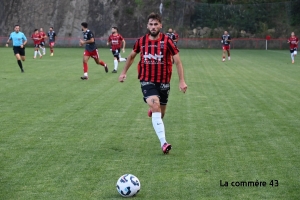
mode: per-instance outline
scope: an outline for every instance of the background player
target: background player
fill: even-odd
[[[294,63],[294,58],[297,54],[297,49],[299,40],[298,39],[295,35],[293,31],[291,34],[291,36],[288,40],[288,42],[290,45],[290,51],[291,55],[292,63]]]
[[[34,57],[33,57],[35,60],[37,53],[38,53],[41,59],[42,57],[42,56],[39,50],[40,43],[41,39],[41,35],[39,33],[38,29],[35,29],[34,32],[31,37],[33,39],[34,45]]]
[[[187,86],[185,82],[183,68],[179,55],[179,51],[170,38],[166,35],[160,32],[162,27],[161,18],[158,14],[152,13],[148,17],[148,22],[147,27],[149,34],[139,38],[135,44],[132,51],[127,59],[125,66],[119,77],[119,81],[122,82],[126,79],[126,74],[129,68],[132,64],[137,54],[140,54],[140,60],[138,64],[138,77],[140,81],[142,92],[144,96],[144,100],[149,106],[152,112],[152,125],[160,141],[163,153],[167,154],[171,149],[171,144],[167,143],[165,135],[165,127],[162,119],[165,113],[170,89],[170,82],[172,70],[171,56],[174,58],[179,78],[179,89],[185,93],[187,89]]]
[[[125,43],[126,45],[124,38],[118,32],[118,28],[116,27],[112,27],[111,31],[112,33],[109,37],[107,43],[107,45],[111,45],[112,53],[114,57],[114,71],[113,69],[112,73],[117,73],[118,66],[118,62],[120,62],[120,50],[121,46],[123,46],[122,51],[125,52]]]
[[[166,34],[174,43],[176,45],[174,41],[175,41],[176,37],[174,33],[173,34],[173,29],[171,28],[169,28],[167,33]],[[173,65],[174,63],[174,61],[172,57],[171,58]]]
[[[40,29],[39,33],[41,37],[40,43],[40,47],[42,50],[44,56],[46,53],[45,44],[45,40],[47,37],[44,31],[43,32],[43,28],[40,28]]]
[[[97,47],[95,41],[94,34],[88,29],[88,25],[85,21],[81,23],[83,34],[84,41],[81,38],[79,43],[81,47],[82,46],[85,44],[85,49],[83,57],[83,67],[84,75],[80,78],[83,80],[87,80],[88,78],[88,65],[87,63],[90,57],[92,57],[98,65],[100,65],[104,66],[105,71],[107,74],[108,70],[107,64],[106,64],[101,60],[100,60]]]
[[[14,54],[17,60],[17,62],[20,68],[22,73],[24,72],[23,66],[21,60],[24,61],[25,61],[25,46],[27,42],[27,39],[24,33],[20,32],[20,27],[19,25],[15,25],[14,30],[15,31],[11,33],[7,41],[6,46],[7,48],[11,39],[13,43],[13,48]]]
[[[53,56],[54,52],[54,47],[56,38],[56,34],[54,30],[53,31],[53,27],[50,27],[47,36],[48,34],[49,42],[50,52],[51,52],[50,56]]]
[[[173,29],[171,28],[169,28],[167,33],[166,34],[171,40],[172,38],[173,43],[174,41],[176,38],[175,39],[175,34],[173,33]]]
[[[223,52],[222,57],[223,59],[222,58],[223,63],[225,61],[226,53],[227,51],[228,60],[230,60],[230,46],[231,38],[227,31],[224,31],[224,33],[221,37],[222,41],[221,39],[221,43],[224,45],[222,46]]]
[[[175,39],[173,40],[175,45],[177,46],[178,40],[179,40],[179,36],[177,32],[174,30],[173,32],[175,36]]]

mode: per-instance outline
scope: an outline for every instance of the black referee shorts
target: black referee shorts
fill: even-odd
[[[21,48],[20,46],[13,46],[13,51],[15,55],[18,54],[21,56],[25,56],[25,47]]]
[[[170,83],[156,83],[150,82],[140,81],[141,87],[142,92],[144,97],[143,96],[145,103],[146,101],[146,99],[151,96],[158,96],[160,100],[160,105],[167,105],[169,93],[170,91]]]

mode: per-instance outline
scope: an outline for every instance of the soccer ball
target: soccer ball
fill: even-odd
[[[123,174],[118,180],[116,186],[116,188],[120,195],[124,197],[131,197],[135,195],[139,192],[141,184],[137,177],[131,174]]]

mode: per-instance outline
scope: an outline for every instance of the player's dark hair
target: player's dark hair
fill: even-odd
[[[20,25],[16,24],[15,27]]]
[[[148,19],[149,22],[149,19],[154,19],[160,22],[161,24],[161,16],[158,14],[153,12],[151,13],[150,13],[147,19]]]
[[[89,27],[87,26],[89,25],[85,22],[82,22],[81,25],[82,26],[85,28]]]
[[[52,29],[53,29],[53,27],[49,27]]]
[[[38,29],[34,29],[34,32],[38,31]]]
[[[118,31],[118,28],[115,26],[111,27],[115,29]]]

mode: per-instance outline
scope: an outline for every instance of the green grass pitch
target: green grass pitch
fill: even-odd
[[[123,199],[117,192],[115,185],[118,178],[125,173],[131,173],[137,176],[141,182],[141,192],[133,199],[181,199],[186,200],[247,199],[294,200],[299,199],[300,155],[300,57],[296,57],[295,64],[291,64],[289,51],[261,50],[232,50],[231,61],[222,62],[222,50],[181,49],[180,56],[183,62],[188,89],[186,94],[179,92],[176,66],[174,68],[168,107],[164,120],[167,140],[174,146],[169,155],[163,155],[158,139],[152,127],[151,119],[147,115],[148,106],[143,102],[136,70],[137,58],[128,73],[125,83],[118,83],[119,72],[123,69],[124,63],[120,63],[118,74],[111,73],[113,66],[112,53],[107,49],[99,49],[101,58],[108,63],[110,72],[106,74],[101,66],[96,65],[93,60],[89,60],[89,81],[81,81],[83,48],[56,48],[54,57],[49,57],[49,48],[46,56],[41,59],[33,59],[33,48],[26,48],[27,59],[24,63],[25,74],[20,72],[11,48],[0,48],[0,199],[6,200],[101,199]],[[249,183],[253,182],[261,185],[243,186],[244,182]],[[124,58],[131,50],[127,49]]]

